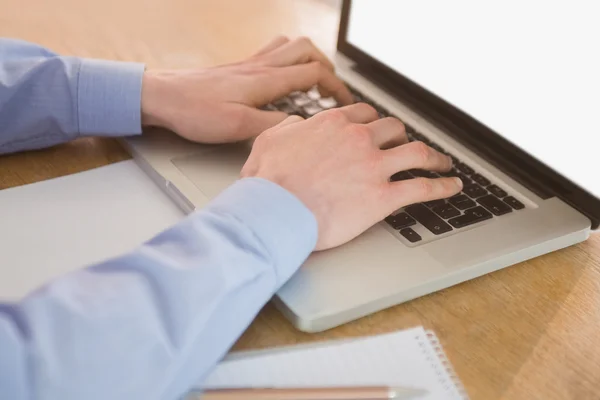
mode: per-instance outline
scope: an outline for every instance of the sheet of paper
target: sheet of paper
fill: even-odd
[[[64,273],[128,251],[181,219],[184,214],[133,161],[129,160],[84,172],[37,183],[0,191],[0,300],[16,300],[50,279]]]
[[[440,357],[441,350],[435,350],[436,343],[431,341],[422,327],[418,327],[400,332],[365,338],[320,344],[314,346],[285,349],[232,358],[222,362],[202,385],[206,388],[273,387],[295,387],[377,385],[399,386],[425,389],[430,393],[423,400],[461,399],[467,396],[460,391],[461,386],[454,383],[452,373],[444,366]]]

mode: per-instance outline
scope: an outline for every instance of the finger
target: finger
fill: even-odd
[[[273,39],[266,45],[257,51],[254,55],[254,56],[258,56],[266,54],[276,49],[289,42],[290,40],[286,36],[280,35],[282,36],[278,36]]]
[[[388,195],[390,208],[389,209],[393,211],[405,206],[412,204],[429,201],[447,198],[453,196],[461,191],[463,186],[462,181],[458,178],[438,178],[434,179],[422,178],[417,178],[408,180],[389,183]]]
[[[323,53],[314,45],[310,39],[306,37],[302,37],[290,42],[274,51],[273,51],[265,58],[269,66],[280,67],[306,63],[316,61],[320,62],[328,69],[333,72],[334,66],[327,56]],[[331,97],[333,94],[325,87],[319,85],[318,90],[322,97]]]
[[[436,171],[447,171],[451,169],[452,165],[452,159],[428,146],[422,142],[412,142],[404,145],[383,151],[384,155],[382,164],[383,172],[388,177],[399,171],[403,171],[413,169],[422,169]]]
[[[300,122],[306,120],[300,116],[296,115],[289,115],[289,116],[275,126],[276,127],[281,127]]]
[[[259,109],[237,104],[231,104],[232,110],[231,119],[235,121],[235,125],[234,140],[243,140],[259,134],[266,130],[286,121],[290,117],[293,121],[297,119],[288,116],[285,112],[259,110]]]
[[[265,58],[269,66],[281,67],[307,63],[315,61],[322,63],[326,68],[333,72],[334,70],[334,64],[313,44],[311,40],[305,37],[302,37],[289,42],[272,51]]]
[[[335,109],[322,112],[316,115],[319,116],[324,116],[331,112],[342,112],[350,122],[360,124],[366,124],[371,123],[377,119],[378,119],[378,114],[376,110],[371,106],[365,103],[357,103],[351,105],[342,107]]]
[[[265,104],[285,96],[294,91],[307,91],[316,84],[325,88],[337,101],[343,105],[353,104],[353,97],[348,89],[341,80],[319,62],[310,62],[312,63],[296,65],[280,68],[275,68],[271,70],[256,82],[261,88],[255,92],[261,97],[257,99],[258,104]]]
[[[390,117],[378,119],[368,124],[368,125],[372,132],[372,137],[375,145],[382,149],[387,149],[406,144],[408,140],[405,130],[404,124],[400,120]]]

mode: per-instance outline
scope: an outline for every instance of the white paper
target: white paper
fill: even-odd
[[[129,160],[76,174],[0,191],[0,300],[17,300],[50,279],[64,273],[128,251],[181,219],[185,215],[133,161]]]
[[[262,354],[236,358],[222,362],[201,386],[208,388],[283,387],[352,386],[363,385],[384,385],[426,389],[430,393],[423,400],[459,399],[463,398],[449,373],[443,365],[422,327],[418,327],[404,331],[361,339],[327,343],[310,347],[290,348],[283,351],[266,352]]]

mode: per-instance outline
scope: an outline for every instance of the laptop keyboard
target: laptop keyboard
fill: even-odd
[[[423,242],[424,238],[417,231],[431,234],[435,237],[476,224],[496,217],[500,217],[525,208],[524,204],[470,166],[421,133],[408,124],[404,123],[409,141],[421,141],[440,152],[450,156],[454,163],[453,169],[445,174],[422,170],[401,171],[391,176],[390,181],[399,181],[421,177],[429,178],[448,177],[459,177],[464,185],[462,192],[450,198],[409,205],[387,217],[385,221],[393,231],[409,243],[413,244]],[[318,89],[314,88],[306,92],[295,92],[264,107],[264,109],[282,111],[292,115],[297,115],[308,118],[322,111],[339,106],[333,98],[321,98]],[[364,102],[374,107],[381,118],[392,116],[387,110],[352,87],[348,86],[357,102]],[[426,230],[420,229],[421,225]]]

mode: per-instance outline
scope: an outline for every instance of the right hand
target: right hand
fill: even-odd
[[[462,183],[458,178],[416,179],[394,182],[389,181],[390,176],[401,170],[422,169],[437,171],[448,171],[452,165],[451,159],[420,142],[408,143],[403,124],[399,120],[392,118],[379,119],[376,111],[365,103],[361,103],[323,112],[307,120],[297,116],[290,116],[282,122],[264,132],[256,138],[250,155],[242,170],[241,177],[260,177],[276,183],[296,196],[313,212],[318,224],[318,238],[316,250],[322,250],[338,246],[351,240],[396,210],[410,204],[449,197],[462,190]]]

